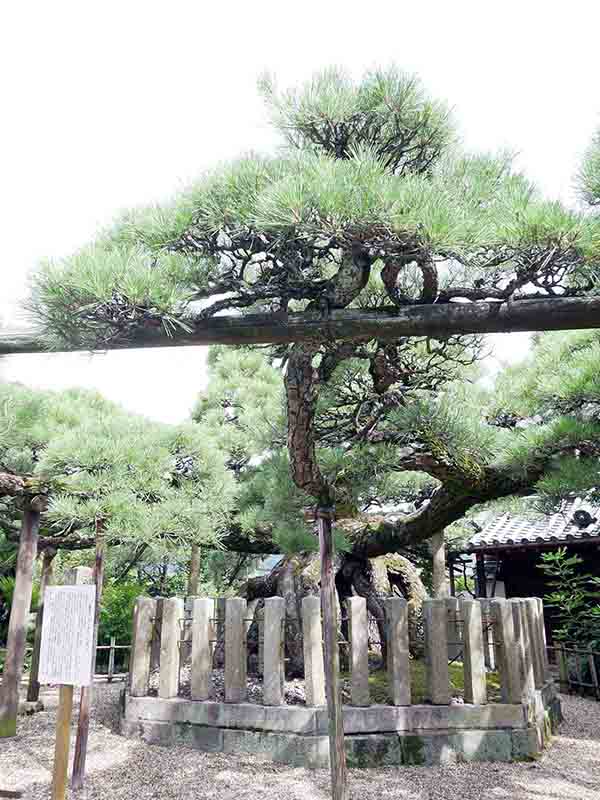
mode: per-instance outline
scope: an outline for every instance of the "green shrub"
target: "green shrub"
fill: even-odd
[[[99,626],[99,644],[108,644],[111,637],[115,637],[117,644],[130,644],[132,636],[132,627],[133,611],[136,599],[140,595],[147,594],[145,587],[138,583],[130,582],[105,585],[102,598]]]
[[[552,591],[544,597],[545,603],[555,609],[558,625],[554,630],[554,637],[558,641],[578,646],[600,649],[600,578],[581,571],[582,559],[577,555],[568,556],[566,548],[560,548],[556,551],[544,553],[540,567],[550,579],[549,584]]]
[[[9,609],[11,605],[15,587],[15,577],[11,576],[5,576],[0,578],[0,597]],[[39,586],[35,583],[32,588],[32,597],[30,610],[33,612],[37,610],[39,603]]]

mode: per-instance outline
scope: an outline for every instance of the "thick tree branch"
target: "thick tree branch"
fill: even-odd
[[[193,346],[215,344],[243,345],[308,341],[323,339],[372,339],[389,340],[407,336],[426,336],[444,338],[452,335],[551,330],[568,330],[600,327],[600,297],[566,297],[556,296],[505,302],[483,302],[418,305],[389,309],[333,309],[326,318],[317,310],[291,314],[253,314],[193,320],[189,321],[190,332],[178,329],[170,336],[158,325],[139,326],[127,339],[118,339],[102,344],[105,350],[176,346]],[[48,347],[41,336],[32,331],[0,330],[0,355],[48,352]],[[64,351],[83,349],[74,345],[64,347]]]

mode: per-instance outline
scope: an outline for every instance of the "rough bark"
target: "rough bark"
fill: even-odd
[[[319,593],[319,561],[316,553],[290,555],[284,558],[266,575],[250,579],[240,588],[240,595],[245,597],[249,603],[258,600],[255,610],[253,622],[248,633],[248,645],[252,668],[258,667],[259,636],[261,617],[265,598],[275,596],[283,597],[286,602],[286,628],[285,635],[286,665],[286,676],[291,677],[302,676],[304,670],[301,608],[302,600],[306,595]]]
[[[17,561],[16,576],[11,608],[7,641],[7,651],[0,691],[0,737],[16,736],[16,727],[19,699],[19,688],[24,664],[26,645],[27,624],[31,603],[33,579],[33,568],[37,550],[37,542],[40,519],[40,512],[29,507],[24,510],[23,515],[20,544]]]
[[[375,651],[381,648],[383,665],[386,654],[386,632],[383,610],[383,599],[399,592],[408,602],[411,646],[414,653],[418,654],[422,645],[422,604],[427,594],[416,568],[407,558],[398,554],[391,554],[368,561],[355,559],[350,555],[336,556],[334,567],[338,607],[343,609],[346,598],[357,595],[366,597],[369,614],[371,649]],[[265,597],[280,596],[286,598],[286,674],[290,677],[303,676],[302,629],[300,611],[303,598],[308,595],[318,595],[320,590],[320,566],[318,553],[305,553],[285,557],[266,575],[249,579],[240,590],[240,595],[245,597],[249,603],[256,602],[253,621],[248,634],[251,671],[258,671],[259,629]],[[348,641],[348,625],[343,613],[339,632],[341,640]],[[347,651],[342,642],[339,653],[342,671],[347,669]]]
[[[40,686],[38,679],[39,675],[39,662],[41,643],[41,637],[43,621],[44,597],[46,587],[52,584],[53,576],[53,561],[57,551],[50,549],[46,549],[43,553],[43,561],[40,581],[39,598],[39,604],[36,617],[34,642],[28,688],[27,697],[27,701],[36,703],[39,698]]]
[[[285,384],[287,404],[288,436],[287,440],[292,477],[296,485],[310,495],[318,499],[319,504],[327,506],[331,503],[331,491],[320,470],[316,459],[314,421],[318,396],[319,380],[318,370],[312,365],[319,347],[309,345],[295,345],[291,350],[286,369]]]
[[[192,544],[191,549],[191,553],[187,592],[188,596],[197,596],[199,584],[200,566],[200,550],[198,544]]]
[[[18,496],[23,494],[26,490],[27,482],[25,478],[11,473],[0,472],[0,496]]]
[[[449,595],[448,583],[446,577],[446,566],[445,547],[444,532],[442,530],[430,539],[430,550],[432,557],[433,592],[434,598],[442,598]]]

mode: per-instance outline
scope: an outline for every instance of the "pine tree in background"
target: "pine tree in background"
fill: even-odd
[[[5,541],[19,540],[19,518],[22,514],[20,549],[7,642],[7,653],[0,698],[0,735],[15,735],[18,689],[24,659],[26,627],[32,588],[32,568],[36,551],[78,550],[96,546],[97,586],[101,592],[105,549],[120,551],[114,561],[148,559],[173,562],[187,557],[192,543],[217,544],[221,529],[230,516],[232,499],[236,490],[233,477],[211,444],[194,425],[169,426],[157,424],[128,413],[94,393],[75,390],[59,393],[33,391],[17,385],[0,384],[1,431],[0,436],[0,467],[6,475],[26,476],[26,486],[37,489],[38,494],[2,500],[0,525]]]

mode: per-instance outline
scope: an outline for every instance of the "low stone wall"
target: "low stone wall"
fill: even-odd
[[[368,767],[391,765],[441,764],[465,761],[506,761],[537,758],[561,718],[560,703],[553,682],[548,682],[540,689],[532,691],[526,702],[478,705],[467,704],[394,706],[344,707],[344,727],[349,766]],[[176,698],[133,697],[123,693],[122,734],[154,744],[170,746],[178,744],[208,752],[251,753],[273,761],[294,765],[323,768],[329,765],[326,709],[321,707],[266,706],[247,703],[200,702]]]

